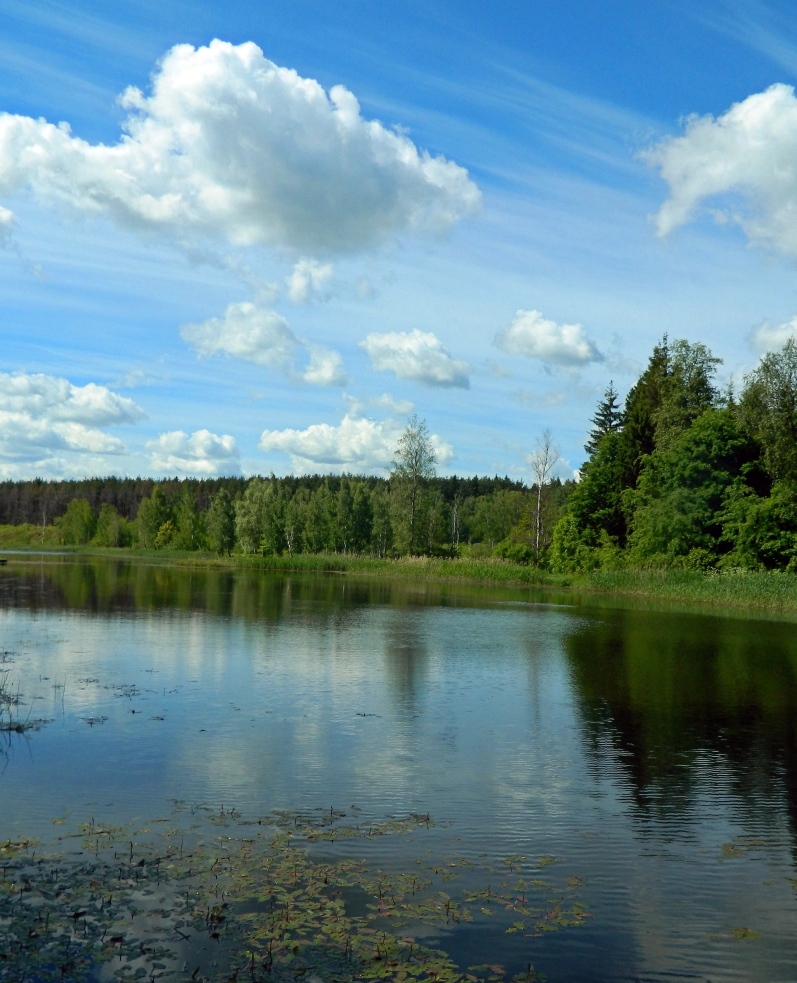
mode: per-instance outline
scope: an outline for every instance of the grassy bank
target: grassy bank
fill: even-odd
[[[742,607],[761,610],[797,612],[797,574],[769,571],[749,571],[706,573],[691,571],[657,570],[626,570],[622,571],[598,571],[573,578],[572,586],[581,590],[655,598],[685,604],[722,607]]]
[[[0,525],[0,549],[28,549],[55,548],[58,544],[58,531],[55,527],[30,524],[12,525]]]
[[[306,574],[335,574],[405,581],[432,581],[502,587],[571,588],[574,592],[643,597],[681,604],[797,613],[797,575],[772,571],[700,572],[659,569],[644,570],[598,571],[586,574],[556,575],[530,567],[495,559],[407,557],[385,559],[341,554],[300,554],[277,556],[234,555],[227,558],[204,552],[152,551],[137,549],[106,549],[90,547],[64,547],[47,541],[41,545],[41,527],[0,527],[0,548],[50,550],[82,556],[103,556],[118,559],[134,558],[167,565],[196,566]],[[1,535],[5,529],[15,529],[19,533],[12,543]]]

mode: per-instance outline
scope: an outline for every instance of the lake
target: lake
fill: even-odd
[[[1,980],[232,979],[344,978],[356,942],[309,942],[315,963],[297,950],[290,972],[274,955],[288,933],[270,938],[263,926],[246,971],[234,965],[234,919],[273,917],[281,863],[325,865],[339,877],[340,918],[367,918],[402,955],[380,961],[382,979],[434,978],[415,970],[415,947],[441,952],[459,970],[483,979],[544,978],[550,981],[797,981],[797,624],[567,594],[321,576],[306,577],[85,558],[16,556],[0,569],[0,719],[22,725],[0,733],[0,856],[0,939],[17,924]],[[198,875],[179,867],[188,851],[223,849],[227,873],[223,916],[205,900],[205,933],[196,929],[196,883],[179,893],[168,879]],[[138,891],[136,953],[100,937],[101,905],[120,903],[124,892]],[[250,884],[233,849],[260,850],[258,837],[268,838],[268,883]],[[45,956],[43,909],[74,923],[49,943],[67,954]],[[159,919],[183,911],[179,929],[143,924],[144,898],[160,898]],[[100,873],[122,864],[116,889],[106,902]],[[153,846],[160,827],[172,844]],[[295,885],[313,879],[294,870]]]

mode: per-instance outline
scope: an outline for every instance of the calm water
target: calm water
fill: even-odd
[[[512,975],[531,963],[551,981],[666,980],[797,981],[797,625],[772,621],[610,606],[572,597],[363,582],[337,577],[306,578],[179,570],[142,564],[50,558],[13,561],[0,570],[0,668],[32,717],[50,721],[24,738],[8,734],[0,759],[0,839],[52,835],[54,818],[145,821],[163,812],[173,798],[261,815],[273,809],[357,808],[372,817],[427,811],[447,824],[421,843],[424,850],[473,858],[552,855],[562,874],[585,881],[579,895],[593,916],[582,925],[541,938],[518,937],[486,919],[449,932],[441,942],[461,965],[500,960]],[[373,845],[382,866],[406,863],[420,844],[408,838]],[[758,934],[740,940],[733,932],[742,928]]]

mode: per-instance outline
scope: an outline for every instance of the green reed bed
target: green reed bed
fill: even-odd
[[[703,573],[695,571],[653,570],[598,571],[579,577],[575,585],[581,589],[611,593],[639,595],[677,602],[728,607],[740,607],[797,613],[797,574],[773,571],[735,571]]]
[[[341,573],[404,580],[435,580],[473,582],[487,584],[540,586],[544,585],[561,586],[567,578],[557,577],[533,567],[513,564],[500,560],[475,560],[455,558],[413,557],[386,559],[337,554],[297,554],[292,556],[265,556],[255,561],[258,566],[266,570],[314,573]],[[241,562],[247,563],[247,558],[240,558]]]

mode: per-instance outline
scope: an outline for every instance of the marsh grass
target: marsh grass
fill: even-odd
[[[291,557],[268,556],[257,558],[256,565],[266,570],[314,573],[335,573],[411,581],[424,580],[456,582],[474,582],[487,585],[560,586],[569,582],[570,578],[558,577],[533,567],[509,563],[498,559],[486,559],[482,560],[412,556],[388,559],[339,554],[298,554]],[[239,562],[246,563],[249,558],[239,558]]]
[[[733,608],[744,608],[785,612],[797,612],[797,575],[778,571],[735,571],[702,573],[695,571],[652,570],[597,571],[578,578],[574,585],[584,590],[618,594],[643,596],[681,603]]]
[[[14,690],[10,682],[10,669],[3,669],[0,665],[0,734],[10,740],[10,735],[17,734],[22,735],[29,731],[40,729],[47,721],[39,719],[31,719],[32,706],[28,707],[27,715],[23,717],[19,710],[23,705],[18,688]],[[0,752],[8,749],[0,747]]]

